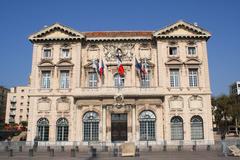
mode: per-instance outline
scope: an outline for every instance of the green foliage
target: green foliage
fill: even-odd
[[[216,123],[222,134],[225,134],[227,130],[228,125],[231,124],[235,124],[236,128],[236,134],[238,134],[238,130],[237,129],[239,125],[240,117],[240,102],[238,99],[238,97],[234,96],[220,95],[222,96],[217,97],[213,97],[212,100],[213,110],[213,114],[215,118]]]

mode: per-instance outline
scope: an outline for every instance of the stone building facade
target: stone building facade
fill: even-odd
[[[177,22],[157,31],[129,31],[95,32],[80,32],[65,26],[56,23],[33,34],[29,38],[33,45],[32,69],[30,79],[31,83],[29,93],[30,106],[28,133],[27,140],[32,142],[36,136],[41,141],[50,143],[73,144],[86,145],[90,143],[111,145],[115,143],[132,142],[141,146],[147,142],[153,145],[168,144],[189,144],[196,140],[200,143],[205,144],[213,143],[213,138],[211,104],[211,95],[209,79],[207,48],[207,41],[211,36],[209,32],[195,25],[182,21]],[[124,75],[120,75],[118,68],[121,63],[124,69]],[[97,71],[103,66],[103,74]]]
[[[23,121],[28,121],[29,113],[29,96],[28,98],[29,91],[29,87],[27,86],[17,86],[19,87],[14,87],[10,88],[10,91],[7,96],[7,103],[5,119],[5,123],[9,124],[10,123],[16,123],[18,124]]]

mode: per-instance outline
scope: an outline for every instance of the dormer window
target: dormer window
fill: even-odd
[[[61,58],[64,59],[70,58],[70,49],[68,48],[62,48],[61,51]]]
[[[45,48],[44,47],[43,52],[42,58],[44,59],[48,59],[52,58],[52,56],[51,49],[49,48]]]
[[[188,56],[195,56],[196,54],[196,47],[188,47]]]
[[[169,55],[172,56],[177,56],[177,47],[169,47]]]

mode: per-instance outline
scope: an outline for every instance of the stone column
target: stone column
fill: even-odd
[[[132,105],[132,142],[136,142],[136,105]]]
[[[102,141],[105,142],[106,142],[107,138],[106,140],[107,136],[106,138],[107,133],[106,122],[107,117],[106,116],[106,106],[104,105],[102,105]]]

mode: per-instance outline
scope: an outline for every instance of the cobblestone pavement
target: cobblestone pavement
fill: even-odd
[[[155,152],[140,152],[140,156],[138,157],[113,157],[112,153],[110,152],[98,152],[96,158],[91,158],[89,153],[87,152],[78,152],[76,153],[76,157],[71,157],[71,153],[67,151],[65,152],[56,152],[54,153],[54,157],[51,157],[49,152],[40,152],[34,153],[34,157],[29,157],[27,152],[13,152],[13,156],[9,158],[9,153],[7,152],[2,152],[4,151],[0,152],[0,160],[24,160],[28,159],[33,160],[47,160],[51,159],[62,160],[76,160],[74,159],[83,160],[93,159],[112,160],[116,160],[120,159],[129,160],[178,160],[226,160],[224,159],[231,160],[240,159],[240,157],[233,157],[231,156],[225,157],[218,151],[198,151],[194,152],[188,151],[169,151],[165,152],[161,151]]]

